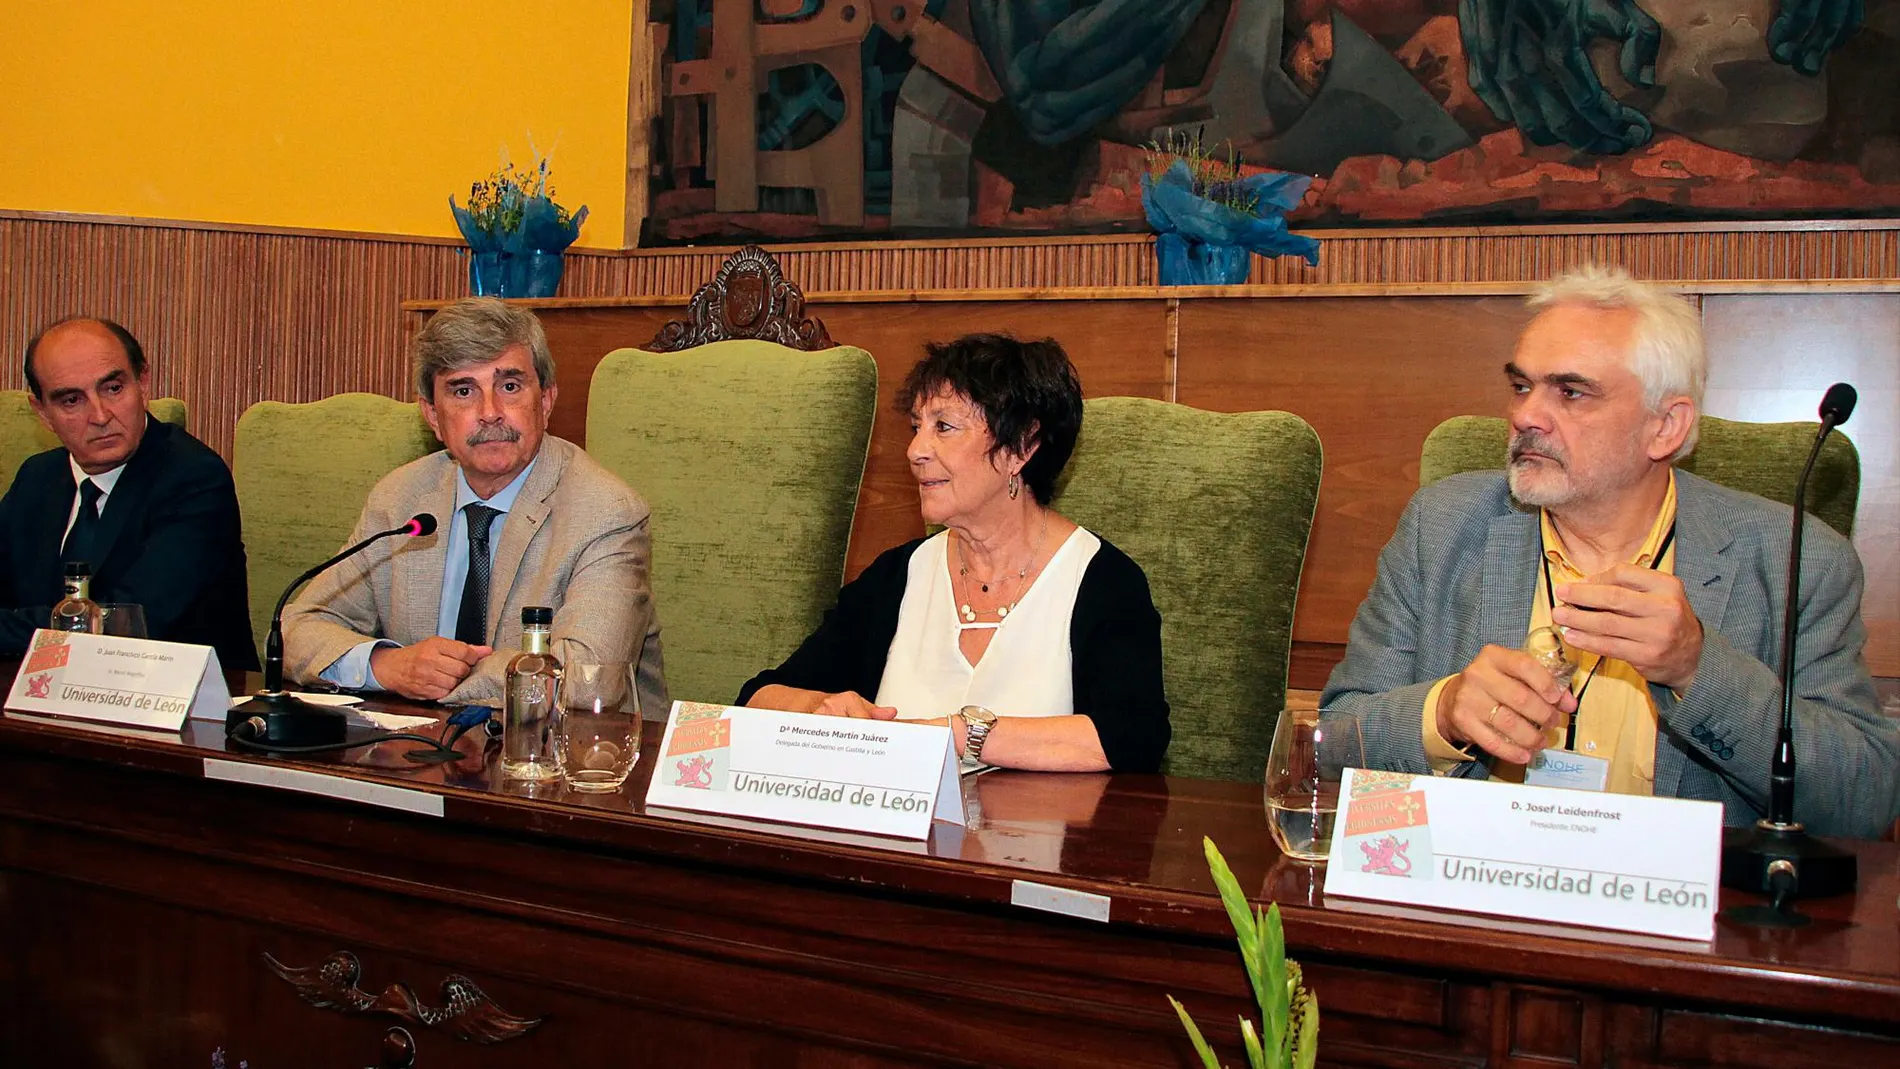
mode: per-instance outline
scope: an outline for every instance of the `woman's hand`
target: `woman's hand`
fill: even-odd
[[[825,695],[809,712],[819,715],[864,719],[891,720],[897,718],[897,708],[875,705],[853,690]]]
[[[890,720],[896,718],[897,710],[893,707],[876,706],[854,691],[832,693],[773,684],[759,688],[746,703],[748,707],[790,712],[864,719]]]

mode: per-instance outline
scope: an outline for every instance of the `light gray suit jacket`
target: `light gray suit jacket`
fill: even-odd
[[[1377,576],[1352,625],[1346,657],[1329,679],[1321,704],[1359,717],[1371,768],[1418,773],[1430,772],[1421,737],[1423,703],[1436,680],[1460,672],[1488,643],[1518,649],[1526,636],[1539,568],[1540,515],[1513,503],[1502,471],[1456,475],[1417,492],[1380,557]],[[1653,787],[1657,795],[1721,801],[1728,825],[1746,825],[1767,813],[1771,759],[1780,713],[1780,643],[1791,521],[1790,508],[1679,472],[1675,572],[1705,630],[1704,647],[1692,685],[1679,701],[1666,686],[1649,687],[1660,715]],[[1816,833],[1876,838],[1900,815],[1900,726],[1882,715],[1863,656],[1862,567],[1849,542],[1811,515],[1805,525],[1794,719],[1797,777],[1795,816]],[[1453,774],[1484,778],[1487,766],[1472,761]]]
[[[556,654],[570,661],[637,662],[642,711],[648,716],[664,716],[668,706],[658,622],[650,587],[649,507],[633,490],[572,443],[548,435],[532,471],[499,529],[491,575],[487,643],[496,649],[443,701],[500,706],[505,666],[519,650],[521,608],[546,605],[554,609],[552,637]],[[434,535],[383,541],[316,578],[286,610],[284,621],[286,671],[306,684],[359,643],[382,637],[407,646],[437,633],[449,520],[455,505],[457,462],[444,450],[397,468],[373,488],[348,544],[399,525],[416,513],[431,512],[441,524]]]

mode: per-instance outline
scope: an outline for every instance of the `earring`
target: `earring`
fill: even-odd
[[[1017,499],[1022,487],[1022,480],[1020,474],[1012,474],[1009,479],[1007,485],[1008,496],[1013,500]]]

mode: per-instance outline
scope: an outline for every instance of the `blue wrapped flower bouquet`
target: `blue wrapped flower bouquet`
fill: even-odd
[[[1245,174],[1238,159],[1219,160],[1203,153],[1197,137],[1170,137],[1168,145],[1150,145],[1150,170],[1141,177],[1144,210],[1150,225],[1156,232],[1159,281],[1164,285],[1217,285],[1246,283],[1254,254],[1266,256],[1299,255],[1312,265],[1318,264],[1318,241],[1289,231],[1284,215],[1297,206],[1312,180],[1309,176],[1273,171]]]

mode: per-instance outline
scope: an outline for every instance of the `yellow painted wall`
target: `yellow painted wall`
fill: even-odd
[[[552,156],[558,201],[591,208],[580,243],[618,248],[623,232],[630,21],[634,0],[512,0],[508,4],[439,0],[0,0],[0,208],[447,236],[456,235],[446,200],[495,168],[505,145],[517,163],[531,162],[530,142]]]

